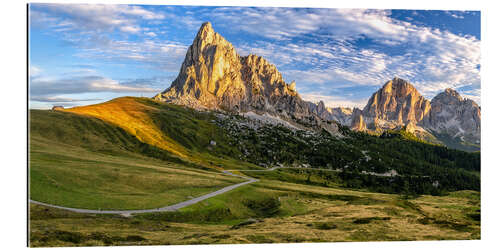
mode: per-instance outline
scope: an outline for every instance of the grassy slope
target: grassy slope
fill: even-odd
[[[224,167],[235,168],[255,168],[254,165],[235,160],[231,156],[240,154],[233,147],[228,145],[226,137],[223,132],[211,121],[215,119],[214,114],[199,112],[183,107],[154,101],[148,98],[123,97],[99,104],[72,108],[64,111],[79,114],[92,116],[113,124],[136,136],[140,141],[160,148],[170,152],[187,161],[210,168]],[[211,140],[216,141],[217,147],[210,146]]]
[[[32,110],[30,114],[30,191],[31,198],[40,201],[64,206],[97,209],[126,209],[153,208],[172,204],[242,181],[241,179],[223,175],[215,171],[206,171],[194,168],[188,168],[177,164],[148,157],[133,151],[141,148],[142,143],[134,137],[118,127],[94,118],[63,112]]]
[[[125,218],[117,216],[87,215],[78,214],[32,205],[30,239],[33,246],[117,245],[144,244],[148,245],[169,244],[256,243],[289,242],[367,241],[410,240],[475,239],[480,238],[480,222],[478,218],[480,208],[479,193],[472,191],[459,191],[443,197],[422,196],[415,199],[403,200],[397,195],[352,191],[342,189],[318,187],[271,180],[263,180],[253,185],[246,186],[212,198],[177,212],[172,212],[138,215],[132,218]],[[248,200],[259,200],[263,197],[279,198],[280,204],[279,211],[271,216],[259,214],[246,205]],[[248,223],[246,218],[255,218],[254,223]]]
[[[281,173],[272,172],[251,173],[262,181],[212,198],[176,212],[138,215],[132,218],[106,215],[85,215],[31,205],[30,243],[34,246],[165,244],[240,243],[393,240],[474,239],[481,237],[478,218],[480,207],[478,192],[462,191],[441,197],[423,196],[410,200],[401,200],[401,196],[343,189],[335,182],[326,183],[321,175],[309,175],[300,171],[288,170]],[[161,206],[209,191],[241,180],[186,166],[190,163],[211,168],[256,168],[251,164],[243,163],[229,156],[239,153],[227,143],[225,136],[212,122],[213,115],[194,111],[177,106],[158,103],[145,98],[118,98],[107,103],[72,109],[67,112],[31,111],[31,194],[33,198],[57,204],[98,208],[133,208]],[[275,213],[263,212],[248,204],[265,205],[279,199],[279,210]],[[185,162],[174,163],[148,157],[159,154],[171,159],[182,158]],[[144,148],[144,142],[156,145],[159,149]],[[247,218],[257,218],[256,223],[244,225]],[[211,139],[217,141],[217,147],[208,146]],[[148,131],[157,136],[146,136],[139,131]]]
[[[166,150],[180,156],[185,156],[186,152],[183,147],[179,145],[169,137],[160,132],[158,128],[154,126],[154,121],[146,113],[155,111],[154,107],[137,102],[137,98],[131,98],[126,97],[122,98],[118,98],[104,103],[92,105],[77,107],[65,110],[65,112],[88,115],[106,121],[122,128],[130,134],[136,136],[139,140]]]

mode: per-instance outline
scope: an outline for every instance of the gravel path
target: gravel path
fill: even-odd
[[[248,181],[228,186],[213,192],[182,202],[172,205],[164,207],[153,209],[127,210],[101,210],[83,209],[60,206],[45,203],[33,200],[30,199],[30,203],[61,209],[79,213],[106,214],[119,214],[128,217],[132,214],[145,213],[159,212],[170,211],[175,211],[180,209],[207,199],[224,193],[244,185],[259,181],[260,180],[256,179],[231,173],[231,171],[252,172],[273,171],[280,168],[287,169],[299,169],[302,167],[282,167],[276,166],[268,169],[256,170],[240,170],[236,169],[232,170],[227,170],[221,171],[225,174],[245,179]],[[304,169],[318,170],[339,172],[342,170],[335,169],[307,168],[301,168]]]
[[[248,181],[228,186],[208,194],[169,206],[153,209],[127,210],[101,210],[85,209],[73,208],[61,206],[54,205],[32,200],[30,198],[30,203],[61,209],[79,213],[105,214],[119,214],[127,217],[133,214],[144,213],[159,212],[170,211],[174,211],[179,209],[199,202],[204,200],[224,193],[239,187],[245,185],[258,181],[258,179],[237,175],[232,173],[228,171],[223,171],[223,173],[229,175],[246,179]]]

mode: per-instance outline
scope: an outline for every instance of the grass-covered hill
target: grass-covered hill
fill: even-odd
[[[336,169],[342,171],[334,173],[316,172],[331,182],[335,180],[350,188],[367,188],[376,192],[398,193],[405,192],[421,194],[439,194],[447,191],[464,190],[480,190],[480,152],[472,153],[424,143],[408,135],[402,131],[376,136],[351,131],[345,127],[341,127],[339,135],[332,135],[325,131],[312,130],[308,131],[291,129],[287,127],[256,123],[238,115],[223,114],[212,112],[197,111],[186,107],[162,103],[146,98],[123,97],[99,104],[73,108],[62,111],[31,111],[31,120],[32,142],[42,138],[51,143],[62,143],[103,154],[133,154],[188,166],[209,169],[243,169],[263,167],[280,164],[287,166]],[[385,176],[391,172],[396,174],[392,176]]]
[[[63,112],[97,118],[112,125],[119,127],[142,142],[187,161],[195,163],[208,168],[219,165],[231,165],[235,162],[222,156],[229,156],[237,154],[234,147],[228,145],[228,136],[213,121],[217,118],[213,113],[201,112],[181,106],[161,103],[147,98],[121,97],[104,103],[68,109]],[[210,145],[211,140],[215,142],[216,146]],[[157,156],[161,155],[160,151]]]
[[[45,110],[29,110],[29,144],[30,198],[41,202],[70,207],[107,210],[154,208],[171,205],[245,180],[220,173],[221,169],[239,169],[238,174],[251,176],[261,180],[177,211],[135,215],[131,218],[111,215],[79,214],[30,204],[30,245],[35,246],[237,243],[449,239],[475,239],[480,237],[480,154],[448,149],[444,147],[422,143],[404,135],[376,136],[354,132],[342,126],[340,135],[331,136],[327,131],[305,131],[260,123],[237,115],[198,111],[180,106],[162,103],[145,98],[123,97],[99,104],[57,111]],[[259,169],[278,164],[302,168],[257,172],[242,171],[246,169]],[[398,173],[392,177],[384,174],[391,171]]]
[[[170,152],[142,142],[136,137],[120,127],[93,117],[66,112],[42,110],[30,110],[30,198],[42,202],[71,207],[97,209],[127,209],[156,208],[180,202],[241,181],[241,179],[229,176],[182,159]]]

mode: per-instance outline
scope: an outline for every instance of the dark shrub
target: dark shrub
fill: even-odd
[[[249,208],[256,213],[257,216],[264,217],[269,217],[274,215],[278,213],[280,208],[281,204],[278,198],[274,197],[264,197],[266,198],[262,198],[254,200],[248,200],[244,201],[244,204]]]

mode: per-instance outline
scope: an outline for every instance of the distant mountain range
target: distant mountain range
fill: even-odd
[[[454,89],[446,89],[430,101],[426,99],[407,81],[396,77],[384,84],[382,88],[373,94],[363,109],[338,108],[327,108],[322,100],[317,104],[303,100],[295,88],[295,82],[286,83],[277,67],[258,55],[239,56],[232,44],[219,34],[214,31],[210,23],[206,22],[201,27],[187,53],[178,75],[169,88],[155,96],[155,100],[187,106],[198,109],[218,110],[245,114],[249,113],[264,114],[281,119],[298,127],[302,125],[322,128],[334,134],[338,132],[340,125],[347,126],[354,130],[378,134],[388,130],[404,130],[431,143],[442,144],[455,148],[474,151],[480,149],[481,109],[474,101],[462,98]]]
[[[399,129],[403,127],[416,135],[431,142],[441,142],[448,145],[464,149],[470,148],[472,151],[475,147],[479,148],[481,137],[481,108],[473,101],[468,99],[464,99],[454,90],[449,88],[435,97],[430,101],[426,99],[408,82],[399,78],[394,78],[386,83],[383,87],[373,94],[366,105],[363,110],[353,110],[351,128],[360,131],[381,131],[391,129]],[[463,147],[453,145],[459,143]]]

